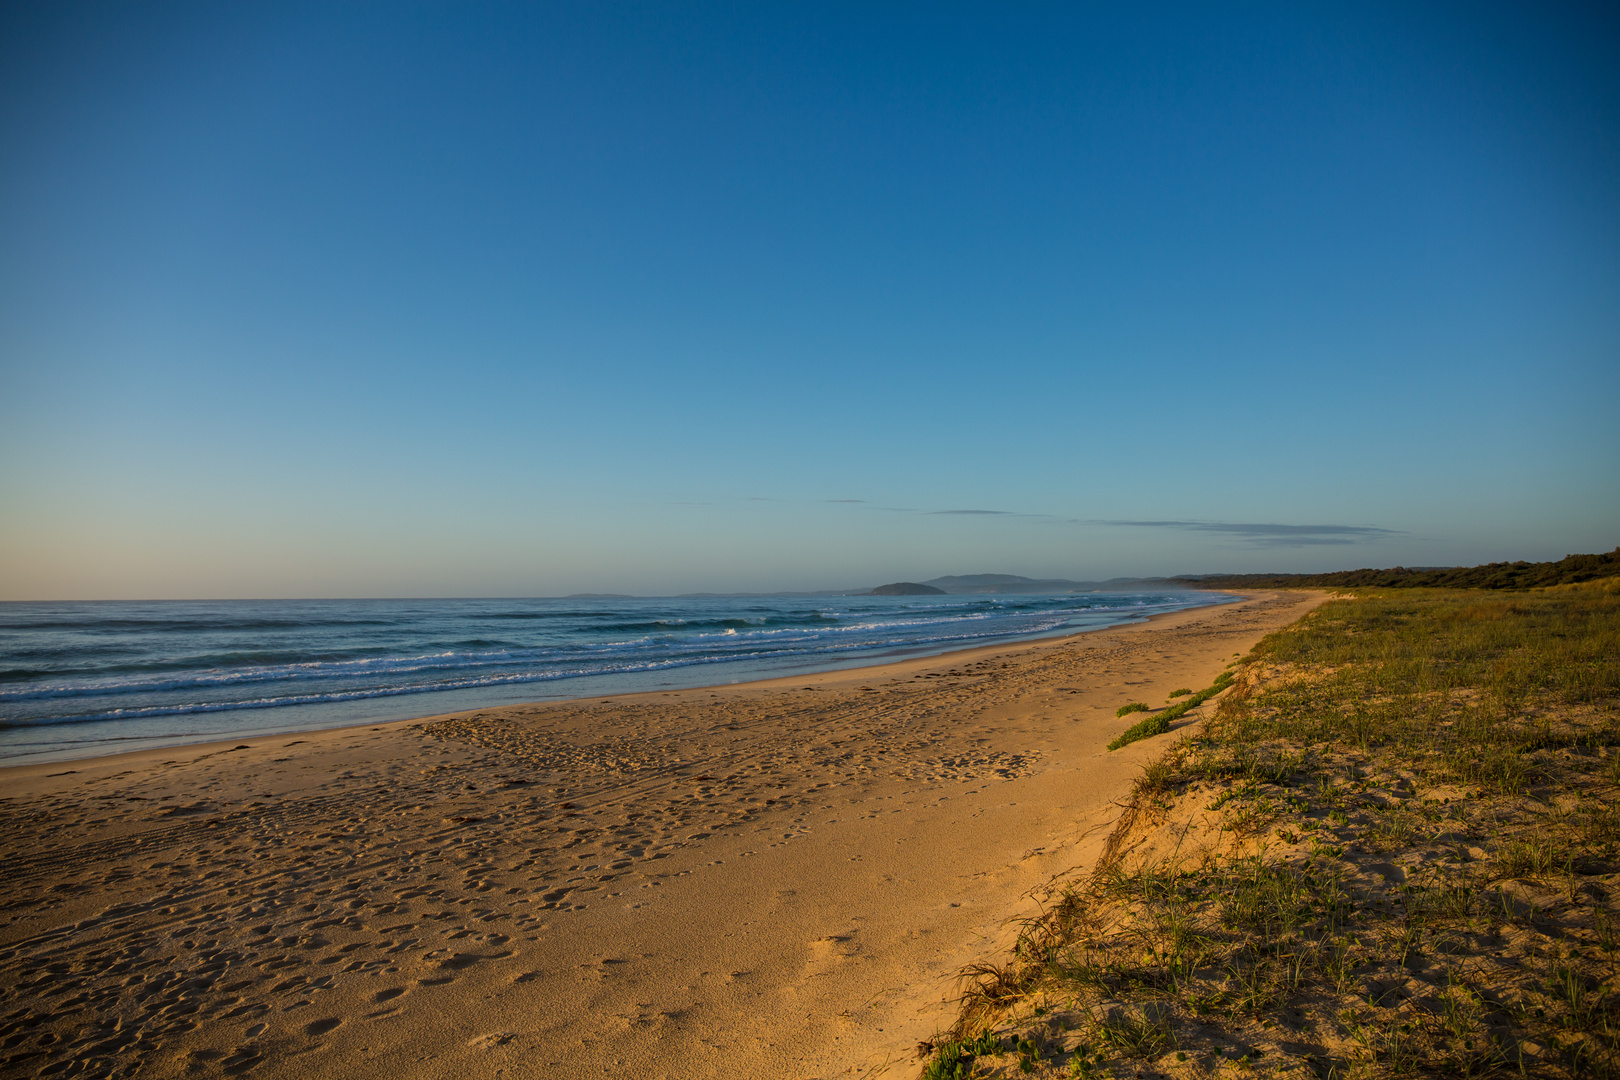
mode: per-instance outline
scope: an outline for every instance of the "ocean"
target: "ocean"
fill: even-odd
[[[1104,627],[1225,599],[1205,593],[1164,591],[1046,595],[488,599],[0,603],[0,759],[16,764],[203,741],[393,720],[512,703],[729,683],[877,663],[889,659]]]

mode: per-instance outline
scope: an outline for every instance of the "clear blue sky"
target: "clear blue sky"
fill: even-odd
[[[1068,577],[1471,563],[1611,549],[1620,541],[1620,22],[1604,6],[1359,4],[863,5],[86,4],[7,4],[0,38],[0,597],[496,595],[839,587],[985,571]]]

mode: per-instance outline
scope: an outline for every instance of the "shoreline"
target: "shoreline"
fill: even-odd
[[[1174,688],[1206,685],[1239,653],[1321,601],[1318,595],[1264,591],[1237,602],[1165,613],[1145,623],[763,682],[479,710],[319,732],[10,767],[0,810],[0,1018],[0,1067],[21,1073],[56,1067],[165,1077],[250,1068],[256,1078],[404,1075],[461,1080],[513,1071],[551,1076],[912,1076],[912,1048],[950,1025],[956,973],[1007,942],[1010,920],[1033,913],[1046,882],[1094,859],[1140,766],[1160,751],[1153,738],[1109,754],[1102,746],[1131,721],[1113,716],[1123,700],[1165,701]]]
[[[922,649],[896,659],[903,649],[873,657],[874,663],[855,663],[845,666],[729,683],[711,683],[671,689],[641,690],[497,704],[383,720],[363,721],[326,727],[255,730],[227,737],[191,736],[178,741],[109,752],[78,752],[60,749],[0,759],[0,777],[9,775],[6,770],[61,765],[72,762],[92,763],[107,759],[123,759],[142,754],[159,754],[194,750],[211,752],[246,739],[266,739],[319,736],[328,733],[414,724],[494,709],[560,706],[607,699],[626,699],[670,693],[697,693],[723,689],[771,686],[896,666],[907,663],[991,651],[1014,651],[1132,627],[1145,627],[1172,616],[1224,607],[1262,593],[1210,592],[1214,595],[1238,596],[1238,601],[1216,601],[1096,628],[934,651]]]

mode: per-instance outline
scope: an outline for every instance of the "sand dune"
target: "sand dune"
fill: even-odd
[[[488,710],[411,722],[0,771],[0,1067],[5,1075],[190,1076],[911,1076],[913,1045],[949,1023],[955,972],[1002,943],[1010,919],[1034,909],[1042,884],[1094,856],[1136,772],[1162,739],[1105,754],[1104,744],[1130,722],[1112,714],[1128,698],[1162,704],[1172,688],[1207,685],[1231,657],[1315,604],[1314,596],[1262,593],[1238,605],[1163,615],[1148,625],[769,683]]]

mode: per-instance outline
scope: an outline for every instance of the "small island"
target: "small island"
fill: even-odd
[[[897,582],[873,588],[868,595],[901,596],[940,595],[948,595],[945,590],[928,585],[910,582]]]

